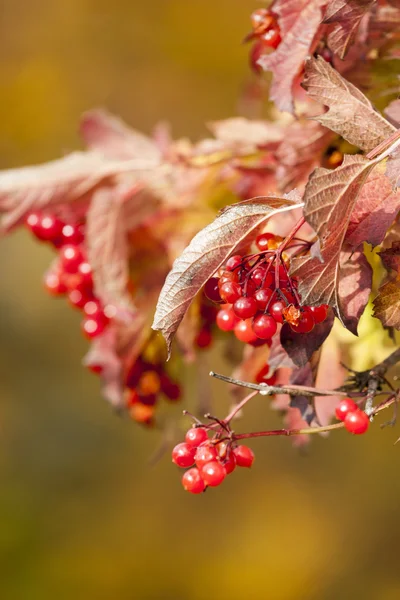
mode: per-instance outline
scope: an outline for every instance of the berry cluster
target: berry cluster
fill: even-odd
[[[335,410],[337,419],[343,421],[346,429],[353,434],[362,434],[366,432],[369,426],[369,418],[367,414],[359,408],[353,400],[349,398],[342,399]]]
[[[216,434],[213,439],[209,439],[207,428],[198,426],[188,430],[185,437],[185,441],[175,446],[172,452],[172,461],[179,467],[188,469],[182,477],[182,484],[185,490],[194,494],[198,494],[204,491],[209,487],[216,487],[220,485],[228,474],[232,473],[236,466],[250,468],[254,461],[254,455],[251,449],[244,445],[238,445],[231,441],[219,439]]]
[[[251,68],[258,74],[262,72],[262,70],[258,63],[259,58],[268,52],[277,48],[281,41],[280,29],[275,16],[272,12],[267,9],[256,9],[251,15],[251,20],[252,30],[244,39],[245,42],[254,41],[250,52],[249,59]]]
[[[141,355],[135,361],[129,370],[125,382],[125,384],[129,391],[126,404],[132,419],[139,423],[150,426],[153,422],[156,406],[161,394],[169,400],[173,402],[179,400],[181,396],[181,388],[176,382],[172,380],[165,370],[163,362],[151,362],[147,360]]]
[[[283,260],[278,249],[283,240],[269,233],[264,233],[257,237],[256,243],[259,252],[249,256],[236,255],[229,258],[220,274],[209,279],[204,286],[204,294],[214,302],[223,304],[216,317],[217,326],[223,331],[234,331],[235,336],[242,342],[254,345],[269,343],[276,332],[279,324],[287,322],[295,333],[310,333],[315,325],[324,321],[327,317],[328,305],[322,305],[315,307],[301,306],[301,299],[297,290],[297,282],[288,275],[289,256]]]
[[[64,222],[56,216],[49,213],[31,212],[26,219],[26,225],[38,240],[50,243],[58,252],[58,258],[55,265],[44,275],[44,284],[47,291],[54,296],[67,296],[69,303],[75,308],[82,310],[84,316],[81,324],[82,332],[87,338],[92,339],[102,334],[116,312],[115,307],[111,305],[103,306],[94,292],[91,266],[87,259],[84,246],[85,238],[85,227],[83,222]]]

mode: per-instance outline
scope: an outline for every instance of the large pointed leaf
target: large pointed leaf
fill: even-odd
[[[330,24],[334,24],[327,38],[329,48],[343,59],[345,56],[356,35],[361,20],[373,5],[374,0],[331,0],[327,8],[324,19],[324,23]]]
[[[341,317],[346,327],[355,335],[357,335],[357,328],[359,320],[364,311],[370,296],[372,284],[372,269],[365,256],[362,249],[354,251],[347,247],[341,254],[340,260],[338,293],[338,297]]]
[[[167,278],[160,295],[154,320],[153,329],[162,331],[170,353],[172,339],[184,315],[193,299],[205,283],[226,260],[233,252],[238,251],[254,237],[259,227],[264,224],[267,219],[279,213],[297,208],[302,205],[289,198],[260,197],[227,207],[212,223],[198,233],[180,257],[175,261],[172,269]]]
[[[353,208],[363,185],[367,177],[375,165],[376,161],[368,161],[360,156],[345,156],[343,164],[333,171],[320,168],[313,173],[306,187],[304,198],[305,205],[304,214],[307,221],[316,232],[319,239],[321,257],[323,262],[312,256],[292,260],[292,269],[291,274],[298,276],[299,288],[303,303],[312,305],[327,304],[333,307],[344,324],[344,316],[341,311],[338,289],[340,274],[340,255]]]
[[[368,99],[352,84],[345,79],[329,64],[320,57],[317,59],[311,58],[307,61],[303,85],[310,97],[329,107],[327,112],[314,118],[321,124],[337,133],[356,146],[367,152],[389,137],[396,129],[376,111]]]
[[[273,72],[273,79],[270,92],[270,96],[280,110],[293,112],[292,88],[296,78],[303,66],[304,61],[309,54],[311,46],[320,26],[322,17],[321,8],[326,0],[279,0],[273,4],[273,10],[278,16],[278,20],[281,31],[282,40],[278,47],[272,54],[260,57],[259,63],[262,68]]]
[[[308,363],[314,352],[318,350],[328,336],[333,325],[334,319],[333,311],[330,310],[325,321],[316,325],[312,331],[306,334],[298,334],[293,331],[288,323],[284,324],[281,330],[281,342],[282,346],[290,358],[297,367],[302,367]]]

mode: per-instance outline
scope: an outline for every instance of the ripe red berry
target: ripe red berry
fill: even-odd
[[[264,252],[268,250],[268,242],[273,239],[275,238],[274,234],[270,233],[263,233],[256,238],[256,244],[258,248],[261,252]]]
[[[215,487],[221,484],[225,478],[227,474],[225,468],[219,461],[215,460],[215,461],[208,462],[201,468],[200,473],[202,478],[206,484],[211,487]]]
[[[267,307],[271,299],[274,292],[271,289],[267,288],[261,288],[255,292],[254,297],[257,303],[257,306],[259,310],[264,311]]]
[[[271,339],[277,330],[277,324],[274,318],[268,315],[264,314],[259,314],[254,318],[253,323],[253,330],[257,337],[261,339]]]
[[[369,426],[369,418],[364,411],[357,408],[357,410],[348,412],[344,419],[344,423],[345,427],[350,433],[355,434],[362,434],[366,432]]]
[[[44,277],[44,285],[46,290],[52,295],[56,296],[65,295],[68,289],[65,283],[61,274],[56,271],[48,271]]]
[[[187,443],[180,443],[174,447],[172,451],[172,460],[178,467],[184,468],[191,467],[194,463],[194,456],[196,451],[194,447]]]
[[[238,321],[238,319],[231,308],[225,308],[218,311],[216,318],[216,323],[219,329],[223,331],[232,331]]]
[[[82,251],[80,247],[73,245],[64,245],[60,250],[60,259],[61,265],[64,271],[70,274],[77,274],[79,266],[84,260],[84,256]]]
[[[225,268],[228,271],[233,271],[239,267],[242,262],[242,256],[240,255],[235,255],[231,257],[230,257],[226,263]]]
[[[284,302],[277,300],[270,305],[269,310],[269,311],[271,315],[275,320],[275,321],[279,323],[283,323],[283,314],[282,312],[286,306]]]
[[[182,480],[182,484],[185,490],[191,493],[195,494],[199,494],[204,491],[206,487],[198,469],[196,468],[191,468],[183,474]]]
[[[315,324],[323,322],[326,319],[328,311],[328,305],[323,305],[310,307],[310,308],[312,312]]]
[[[242,297],[237,300],[233,305],[233,310],[236,316],[243,320],[247,319],[255,315],[257,311],[257,303],[254,297],[250,296],[245,296],[247,297]]]
[[[37,212],[31,212],[26,218],[25,223],[27,227],[32,233],[34,235],[39,239],[41,239],[40,236],[41,226],[40,228],[41,217],[41,213]]]
[[[77,245],[81,244],[84,240],[84,233],[82,224],[67,224],[63,226],[61,236],[63,244],[68,244]]]
[[[77,273],[78,278],[76,286],[79,290],[83,288],[92,290],[93,286],[93,281],[91,265],[86,261],[82,261],[78,266]]]
[[[244,321],[240,320],[234,327],[234,331],[236,338],[245,343],[251,343],[255,342],[259,340],[255,334],[252,328],[252,319],[248,319]]]
[[[160,380],[160,384],[162,393],[171,401],[175,401],[180,399],[182,391],[180,386],[176,383],[170,379],[166,373],[159,373]]]
[[[40,228],[40,239],[47,241],[55,241],[61,237],[62,230],[64,223],[53,215],[42,215],[39,226]]]
[[[275,20],[273,16],[268,9],[260,8],[253,11],[250,17],[251,22],[253,30],[257,34],[262,32],[269,28],[274,21]]]
[[[345,418],[348,413],[356,411],[358,407],[355,402],[351,399],[350,398],[346,398],[342,400],[341,400],[337,406],[335,410],[335,413],[338,420],[344,421]]]
[[[291,329],[296,333],[301,333],[303,334],[311,332],[315,324],[312,312],[308,307],[304,307],[298,322],[298,324],[290,324]]]
[[[199,445],[196,451],[195,455],[195,459],[196,465],[200,468],[207,463],[208,463],[217,459],[217,451],[214,445],[212,445],[209,441],[205,441]]]
[[[244,445],[240,445],[235,448],[233,452],[234,452],[237,466],[250,468],[254,461],[255,457],[253,451],[248,447]]]
[[[202,427],[193,427],[188,430],[185,437],[185,441],[189,444],[196,448],[208,439],[207,430]]]
[[[103,366],[99,364],[88,364],[86,366],[88,370],[95,374],[101,374],[103,371]]]
[[[231,281],[225,281],[219,289],[221,298],[227,303],[232,304],[236,302],[242,295],[242,291],[241,287],[238,283]]]
[[[212,277],[205,283],[204,288],[204,293],[207,298],[213,302],[219,303],[221,300],[218,283],[219,283],[219,278],[215,277]]]
[[[104,332],[107,322],[103,317],[97,316],[96,318],[92,317],[86,318],[82,321],[81,327],[84,334],[87,338],[92,339],[96,338]]]
[[[197,335],[197,336],[195,341],[198,348],[205,348],[209,347],[212,343],[213,340],[211,331],[207,328],[202,328]]]
[[[68,300],[71,305],[76,308],[82,309],[88,301],[90,297],[88,297],[80,291],[75,289],[72,289],[68,294]]]
[[[226,473],[227,474],[228,474],[232,473],[236,466],[236,459],[235,455],[233,451],[230,451],[228,456],[223,463]]]
[[[260,42],[263,46],[268,47],[275,49],[278,47],[281,41],[280,30],[279,26],[275,22],[270,28],[259,36]]]
[[[277,375],[274,373],[270,376],[271,368],[267,363],[266,365],[260,369],[255,378],[256,383],[265,383],[268,385],[273,385],[276,383]]]

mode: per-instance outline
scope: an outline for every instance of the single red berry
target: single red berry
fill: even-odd
[[[215,460],[215,461],[208,462],[201,468],[200,473],[202,478],[206,484],[211,487],[215,487],[221,484],[225,478],[227,474],[225,468],[219,461]]]
[[[67,224],[63,226],[61,236],[63,244],[68,244],[77,245],[81,244],[84,240],[84,230],[82,224]]]
[[[236,461],[237,466],[250,468],[254,462],[255,456],[252,450],[248,447],[244,445],[239,445],[233,451],[235,455]]]
[[[259,36],[260,42],[263,46],[268,47],[275,49],[278,47],[281,41],[280,29],[276,22],[270,28]]]
[[[228,282],[224,282],[220,288],[220,295],[223,300],[227,303],[231,304],[235,303],[238,299],[242,297],[242,291],[241,287],[238,283],[230,281],[226,281]]]
[[[78,290],[74,289],[68,293],[68,300],[71,305],[75,308],[77,308],[82,309],[88,301],[89,299],[85,294]]]
[[[257,290],[254,295],[255,301],[256,299],[258,309],[262,311],[266,310],[266,309],[268,305],[269,304],[274,292],[271,289],[267,288],[262,288],[258,290]]]
[[[311,312],[312,312],[315,324],[323,322],[326,319],[328,311],[328,305],[322,304],[324,305],[310,307]]]
[[[256,286],[258,288],[262,286],[264,281],[264,278],[266,274],[266,268],[261,266],[259,267],[258,267],[252,271],[251,275],[251,279],[254,283]]]
[[[242,320],[237,323],[234,328],[234,332],[237,339],[245,343],[251,343],[259,341],[252,328],[252,319],[248,319],[246,320]]]
[[[230,257],[226,263],[225,268],[228,271],[233,271],[235,270],[241,265],[242,261],[242,256],[240,255],[235,255],[231,257]]]
[[[79,266],[84,260],[84,256],[82,251],[80,247],[73,245],[64,245],[60,250],[60,259],[61,265],[64,271],[70,274],[75,274],[78,272]]]
[[[282,312],[286,306],[284,302],[279,300],[277,300],[270,305],[269,310],[269,311],[271,315],[275,320],[275,321],[279,323],[283,323],[283,314]]]
[[[215,277],[211,277],[206,283],[204,286],[204,293],[207,298],[213,302],[219,303],[221,300],[218,283],[219,283],[219,278]]]
[[[198,348],[205,348],[209,347],[212,343],[213,340],[211,331],[207,328],[202,328],[198,333],[195,341]]]
[[[350,433],[355,434],[362,434],[366,432],[369,426],[369,418],[363,410],[357,409],[358,410],[348,412],[345,417],[344,422],[345,427]]]
[[[257,374],[255,378],[256,383],[265,383],[268,385],[275,385],[277,378],[276,372],[271,375],[269,375],[271,371],[271,368],[267,363]]]
[[[87,369],[93,373],[96,374],[101,374],[103,371],[104,370],[102,365],[94,363],[95,364],[90,364],[86,365]]]
[[[93,339],[97,337],[103,333],[107,325],[107,321],[103,318],[99,316],[95,317],[97,318],[91,317],[85,318],[82,322],[81,326],[84,334],[88,339]]]
[[[53,215],[49,214],[50,215],[42,215],[40,222],[40,235],[42,240],[47,241],[55,241],[61,237],[62,230],[64,223],[59,219]]]
[[[253,11],[250,17],[252,27],[255,33],[259,33],[264,31],[270,27],[275,20],[271,13],[268,9],[260,8]]]
[[[183,474],[182,480],[182,484],[185,490],[191,493],[196,494],[200,494],[205,490],[206,486],[202,478],[198,469],[196,468],[191,468]]]
[[[226,471],[226,475],[232,473],[236,466],[236,459],[235,455],[233,451],[230,451],[228,457],[224,460],[223,464]]]
[[[217,451],[214,445],[209,442],[210,441],[205,441],[199,445],[196,451],[195,456],[195,460],[197,467],[202,468],[206,463],[217,460]]]
[[[48,293],[55,296],[65,295],[67,293],[68,289],[61,274],[56,271],[48,271],[44,277],[44,286]]]
[[[314,329],[315,324],[312,311],[308,307],[304,307],[301,313],[299,320],[297,324],[290,324],[291,329],[296,333],[300,333],[305,334],[310,332]]]
[[[254,318],[253,323],[253,330],[257,337],[261,339],[271,339],[277,330],[277,324],[274,318],[268,315],[264,314],[259,314]]]
[[[357,404],[351,399],[350,398],[346,398],[342,400],[341,400],[337,406],[335,410],[335,413],[338,420],[344,421],[345,418],[348,413],[356,411],[358,408]]]
[[[25,223],[27,227],[32,233],[36,237],[40,240],[41,227],[40,225],[42,216],[40,212],[33,212],[29,214],[28,214],[25,220]]]
[[[80,289],[84,288],[92,291],[93,285],[93,281],[91,265],[86,261],[82,261],[78,266],[77,273],[78,279],[76,284],[76,288]]]
[[[178,467],[184,468],[191,467],[194,463],[195,448],[187,443],[180,443],[174,447],[172,451],[172,460]]]
[[[247,319],[255,315],[257,311],[257,303],[255,298],[251,296],[245,296],[239,298],[233,305],[233,310],[236,316],[243,320]]]
[[[188,430],[185,437],[185,441],[189,444],[196,448],[204,442],[208,440],[207,430],[202,427],[193,427]]]
[[[231,308],[225,308],[218,311],[216,318],[216,323],[219,329],[226,332],[228,331],[232,331],[238,321],[238,319]]]
[[[275,289],[275,280],[274,276],[273,269],[269,271],[268,272],[264,277],[262,284],[262,288],[268,289],[269,288],[274,287]]]
[[[236,271],[224,271],[221,275],[219,279],[218,284],[219,289],[221,289],[221,287],[224,283],[229,282],[233,282],[237,283],[239,278],[239,270],[234,270]]]
[[[256,244],[258,248],[261,252],[264,252],[268,250],[268,242],[273,239],[275,238],[274,234],[270,233],[263,233],[256,238]]]

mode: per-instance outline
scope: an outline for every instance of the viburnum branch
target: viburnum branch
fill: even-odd
[[[383,152],[381,159],[385,158],[385,152],[389,151],[390,154],[400,143],[400,129],[399,129],[386,139],[377,146],[366,155],[366,158],[371,160],[378,156],[380,152]]]
[[[231,423],[230,422],[237,414],[247,403],[249,401],[259,393],[258,391],[254,391],[248,395],[243,399],[236,405],[233,408],[224,421],[227,424]]]

